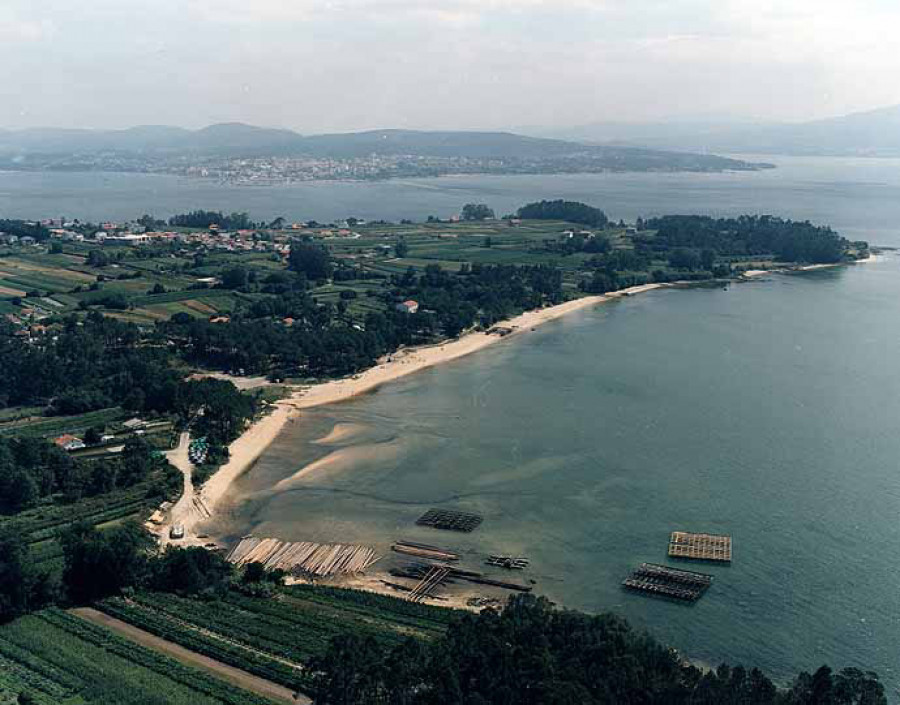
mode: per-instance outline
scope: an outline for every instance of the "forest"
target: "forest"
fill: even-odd
[[[579,202],[561,200],[545,200],[527,204],[518,209],[517,216],[522,219],[543,220],[557,220],[594,227],[602,228],[606,226],[609,221],[605,213],[599,209]]]
[[[525,595],[514,597],[502,611],[488,610],[453,621],[441,638],[424,643],[411,640],[389,649],[352,633],[334,639],[327,653],[313,662],[317,675],[313,689],[317,705],[395,704],[418,705],[556,705],[617,703],[683,705],[887,705],[884,689],[876,674],[851,668],[835,673],[825,665],[813,673],[800,673],[787,688],[779,688],[760,670],[724,665],[708,672],[697,668],[647,634],[635,631],[624,619],[612,614],[591,615],[556,608],[544,598]]]
[[[716,219],[706,216],[691,215],[687,216],[674,215],[645,220],[645,228],[656,231],[655,237],[643,239],[640,244],[655,252],[686,248],[697,250],[709,250],[718,255],[745,255],[774,254],[780,262],[835,263],[842,260],[850,243],[828,227],[816,226],[807,221],[799,222],[767,215]]]

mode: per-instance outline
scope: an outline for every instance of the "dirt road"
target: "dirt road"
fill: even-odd
[[[278,702],[309,705],[312,701],[303,695],[296,697],[294,692],[280,685],[253,675],[165,640],[116,618],[112,617],[93,608],[77,608],[69,611],[75,615],[90,622],[103,626],[140,645],[165,654],[186,665],[206,671],[243,689]]]

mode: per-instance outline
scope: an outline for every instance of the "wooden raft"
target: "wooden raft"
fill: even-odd
[[[273,538],[258,538],[249,536],[244,538],[233,547],[226,556],[227,560],[236,565],[241,566],[255,562],[262,563],[268,571],[278,569],[292,574],[313,577],[326,577],[339,574],[352,574],[361,573],[378,559],[373,548],[364,546],[337,544],[322,544],[310,542],[288,542]]]
[[[710,586],[712,582],[712,576],[700,573],[676,569],[656,564],[644,563],[622,582],[624,588],[655,596],[675,599],[683,601],[694,602],[700,598]]]
[[[722,562],[732,562],[732,540],[730,536],[701,533],[693,533],[676,531],[671,533],[668,550],[668,556],[675,558]]]

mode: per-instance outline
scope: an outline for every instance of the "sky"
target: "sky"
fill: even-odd
[[[900,103],[900,53],[895,47],[900,28],[900,2],[893,0],[312,0],[0,0],[0,128],[41,126],[111,128],[148,124],[169,124],[195,128],[218,122],[238,121],[311,133],[394,127],[429,129],[507,129],[517,126],[565,126],[604,122],[649,122],[675,120],[801,121]]]

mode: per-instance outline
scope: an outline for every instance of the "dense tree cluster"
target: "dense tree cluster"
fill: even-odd
[[[173,342],[190,363],[251,373],[268,373],[275,370],[316,377],[348,374],[370,367],[381,356],[404,345],[431,340],[442,335],[452,337],[475,325],[487,326],[520,311],[563,300],[561,271],[551,266],[464,266],[459,273],[450,272],[430,264],[421,275],[411,268],[403,275],[394,276],[387,291],[378,293],[384,300],[384,313],[369,313],[361,323],[352,323],[334,306],[317,304],[305,291],[295,290],[253,302],[242,315],[226,323],[213,323],[178,314],[159,326],[160,333]],[[411,315],[395,311],[396,302],[412,298],[420,304],[420,313]],[[291,325],[285,325],[284,318],[290,319]]]
[[[607,217],[603,211],[580,202],[567,201],[561,200],[544,200],[527,204],[517,210],[518,218],[537,220],[560,220],[600,228],[605,227],[609,222]]]
[[[76,603],[85,603],[120,593],[127,588],[146,588],[183,595],[198,595],[212,598],[222,595],[233,582],[233,568],[221,554],[197,547],[184,548],[171,546],[160,552],[149,534],[137,522],[128,522],[113,528],[101,530],[85,522],[79,522],[67,528],[61,536],[64,560],[62,585],[69,600]],[[243,580],[244,585],[256,576],[256,572]],[[268,579],[264,570],[260,579]]]
[[[214,225],[225,230],[253,229],[256,225],[245,212],[236,212],[226,215],[218,211],[195,210],[186,214],[175,215],[169,218],[169,225],[173,227],[204,228]]]
[[[189,380],[180,384],[177,397],[177,410],[182,418],[191,421],[194,436],[205,436],[211,444],[225,445],[231,442],[241,433],[256,411],[255,399],[239,392],[231,382],[210,378],[198,380]]]
[[[61,413],[76,413],[120,404],[136,410],[167,410],[172,408],[179,375],[168,366],[168,355],[165,350],[141,345],[141,333],[136,326],[105,317],[98,312],[91,312],[81,322],[74,316],[67,318],[57,336],[43,336],[30,342],[14,335],[15,329],[5,321],[0,321],[0,363],[4,372],[0,377],[0,406],[30,405],[47,405]]]
[[[495,214],[493,210],[485,204],[472,203],[468,203],[463,206],[461,213],[461,219],[465,221],[481,221],[495,218]]]
[[[93,496],[132,486],[146,479],[159,461],[153,458],[150,446],[140,438],[128,439],[122,453],[107,459],[75,460],[61,449],[43,439],[21,438],[8,439],[0,438],[0,514],[11,514],[33,507],[41,500],[52,497],[64,502],[76,501],[86,496]]]
[[[514,598],[501,614],[490,610],[461,618],[438,640],[425,644],[411,640],[388,652],[372,640],[349,634],[335,639],[326,655],[314,664],[317,677],[315,700],[319,705],[397,704],[412,705],[490,704],[503,705],[552,705],[624,703],[795,705],[887,705],[882,685],[874,674],[848,668],[837,675],[824,667],[812,675],[803,672],[788,690],[778,690],[760,670],[724,667],[705,673],[686,663],[648,635],[634,632],[622,618],[608,614],[594,616],[553,608],[547,600],[528,595]]]
[[[19,237],[32,237],[39,241],[47,240],[50,236],[49,230],[44,226],[39,223],[14,219],[0,219],[0,232]]]
[[[394,299],[415,299],[425,312],[416,315],[425,327],[453,338],[474,325],[489,326],[515,313],[563,301],[562,272],[557,268],[549,265],[531,266],[499,265],[486,266],[480,265],[465,266],[457,273],[446,271],[436,264],[427,265],[423,274],[417,276],[411,268],[403,276],[395,275],[392,280]]]
[[[315,281],[327,280],[331,276],[333,269],[330,254],[324,246],[310,242],[295,240],[291,245],[289,257],[289,267],[297,272],[303,273],[308,280]]]
[[[681,248],[698,252],[706,249],[720,255],[774,255],[778,260],[792,262],[834,263],[845,258],[849,242],[827,227],[815,226],[807,221],[799,222],[766,215],[716,219],[706,216],[682,216],[676,215],[646,220],[645,226],[649,229],[658,231],[656,235],[643,241],[646,246],[658,252],[665,252]]]
[[[206,381],[202,382],[184,381],[182,373],[171,366],[172,354],[162,342],[141,334],[136,326],[103,316],[98,312],[91,312],[80,322],[74,317],[67,318],[58,336],[46,336],[31,342],[14,335],[12,326],[0,321],[0,363],[4,372],[0,377],[0,406],[29,405],[46,405],[50,413],[75,414],[118,405],[130,410],[177,414],[186,421],[196,416],[199,408],[205,411],[200,423],[204,430],[224,442],[232,440],[253,411],[253,402],[227,382]],[[245,338],[242,344],[252,348],[252,342]]]
[[[59,597],[58,581],[50,571],[37,568],[29,555],[27,546],[21,537],[11,532],[0,532],[0,623],[4,622],[52,603]]]

